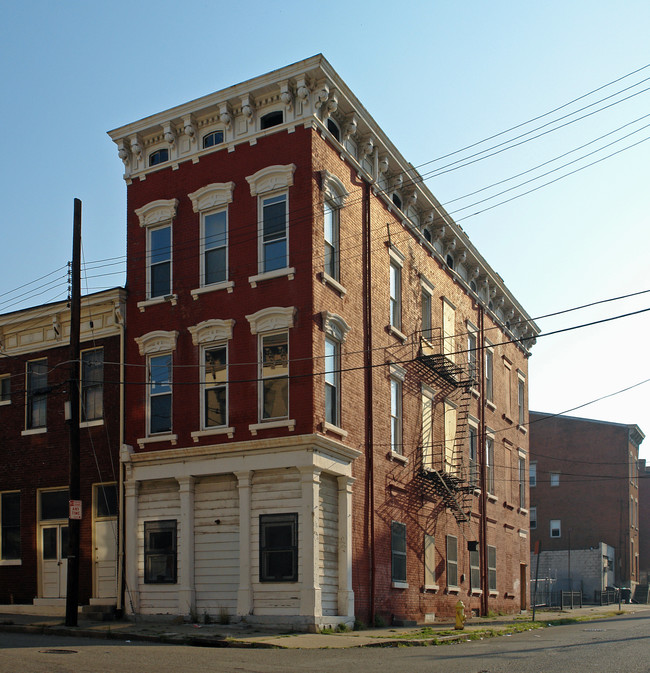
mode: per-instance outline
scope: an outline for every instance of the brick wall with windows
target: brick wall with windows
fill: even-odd
[[[44,596],[39,571],[43,547],[39,524],[38,499],[43,489],[66,489],[69,482],[69,429],[65,418],[64,405],[68,399],[69,347],[66,338],[60,338],[52,328],[54,318],[59,334],[68,333],[69,310],[64,302],[0,316],[0,324],[5,337],[4,357],[0,359],[0,377],[10,381],[8,394],[0,405],[0,443],[3,457],[0,480],[0,603],[31,603],[35,597]],[[82,300],[82,335],[81,340],[83,385],[81,392],[81,495],[83,515],[80,532],[80,568],[79,599],[86,604],[93,595],[93,490],[96,483],[117,482],[120,442],[120,344],[119,327],[115,324],[114,307],[123,303],[124,291],[113,290],[88,296]],[[44,364],[43,374],[46,384],[39,389],[39,413],[43,423],[29,425],[28,364],[35,361]],[[31,350],[20,343],[37,344],[40,337],[43,348]]]
[[[530,442],[531,458],[535,463],[536,485],[530,489],[530,505],[536,508],[537,528],[530,533],[532,546],[538,539],[545,550],[563,550],[569,547],[573,549],[588,549],[602,542],[615,548],[616,558],[615,580],[627,586],[635,585],[639,580],[634,558],[638,552],[640,531],[637,508],[639,499],[638,450],[644,436],[638,426],[606,422],[581,418],[549,415],[530,411]]]

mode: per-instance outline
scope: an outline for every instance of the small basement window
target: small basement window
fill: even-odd
[[[224,134],[222,130],[218,130],[208,134],[203,137],[203,148],[207,148],[215,146],[224,142]]]
[[[154,166],[160,164],[169,160],[169,150],[165,148],[151,153],[149,156],[149,166]]]
[[[261,130],[267,129],[272,127],[283,123],[283,113],[280,109],[279,111],[270,112],[264,115],[260,119],[260,126]]]

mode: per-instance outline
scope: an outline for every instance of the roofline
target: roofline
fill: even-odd
[[[609,425],[627,429],[631,435],[635,435],[639,437],[638,442],[631,438],[631,440],[638,446],[645,439],[645,435],[641,429],[637,424],[627,424],[588,418],[571,416],[562,413],[556,414],[549,412],[542,412],[531,410],[529,410],[529,416],[535,415],[550,418],[559,418],[574,421],[591,423]]]

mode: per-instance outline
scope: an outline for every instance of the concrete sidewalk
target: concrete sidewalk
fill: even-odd
[[[432,645],[507,634],[532,627],[532,613],[472,619],[467,622],[464,631],[455,631],[453,623],[438,623],[413,627],[396,627],[374,628],[341,633],[293,633],[264,630],[244,624],[223,625],[214,623],[202,624],[179,622],[164,617],[106,622],[86,620],[80,612],[77,627],[65,627],[65,609],[58,607],[0,605],[0,631],[47,634],[167,643],[212,647],[273,648],[304,649],[367,647],[389,647],[411,645]],[[592,606],[569,610],[536,610],[536,625],[551,626],[562,620],[587,620],[608,618],[620,614],[637,613],[650,610],[650,605],[634,604],[622,606],[619,614],[618,604],[607,606]]]

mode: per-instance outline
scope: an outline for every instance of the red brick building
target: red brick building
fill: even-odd
[[[640,563],[640,510],[638,454],[644,435],[638,426],[563,416],[556,416],[530,411],[530,451],[531,549],[539,539],[542,551],[589,549],[603,542],[615,549],[613,575],[615,584],[633,589],[639,583]]]
[[[68,399],[70,311],[65,301],[18,311],[0,316],[0,445],[2,449],[2,468],[0,472],[0,603],[65,604],[67,576],[68,487],[69,481],[69,431],[64,415],[64,405]],[[91,602],[115,605],[118,597],[117,537],[120,429],[120,368],[125,294],[123,290],[116,289],[88,295],[82,299],[81,320],[81,484],[82,518],[80,531],[79,598],[81,605]]]
[[[650,572],[650,535],[648,529],[648,522],[650,522],[650,466],[646,465],[646,460],[639,460],[639,514],[640,532],[639,539],[640,575],[639,579],[640,583],[647,586],[649,582]]]
[[[475,611],[525,609],[528,572],[527,360],[537,329],[514,297],[323,57],[317,56],[109,132],[124,163],[127,186],[128,318],[125,447],[125,532],[127,608],[137,613],[208,614],[307,628],[373,618],[424,621],[451,615],[459,598]]]

